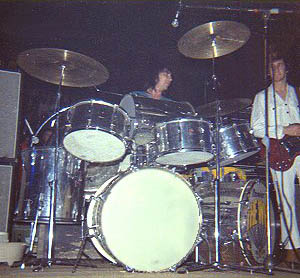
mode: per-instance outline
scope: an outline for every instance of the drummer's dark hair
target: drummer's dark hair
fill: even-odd
[[[151,70],[150,70],[149,74],[144,86],[144,90],[146,90],[150,88],[154,88],[157,83],[159,78],[159,74],[162,72],[172,73],[171,72],[167,67],[159,67]]]

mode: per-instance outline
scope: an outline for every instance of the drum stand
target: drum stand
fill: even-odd
[[[86,200],[85,196],[83,196],[84,200],[83,210],[81,214],[81,242],[80,246],[75,263],[74,262],[72,273],[75,273],[79,264],[83,255],[84,256],[89,260],[92,260],[88,255],[84,253],[84,251],[87,241],[91,239],[95,235],[90,235],[88,230],[85,231],[84,226],[84,225],[86,222],[86,217],[87,213],[86,208]],[[97,268],[98,267],[92,264],[88,264],[90,265],[85,265],[89,267]],[[88,200],[89,203],[92,197],[91,198]]]

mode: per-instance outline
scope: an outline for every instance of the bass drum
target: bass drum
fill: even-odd
[[[38,221],[42,223],[48,223],[50,214],[51,202],[51,187],[54,181],[55,165],[55,147],[37,147],[35,148],[22,151],[22,181],[16,213],[15,221],[24,222],[30,222],[34,220],[38,211],[39,206],[41,209]],[[83,191],[81,161],[67,152],[62,148],[58,149],[57,185],[55,219],[56,223],[60,224],[65,224],[80,223],[81,214],[83,202]]]
[[[243,179],[243,174],[236,169],[236,173],[240,178],[230,181],[230,176],[227,176],[228,181],[220,183],[220,219],[221,229],[220,240],[225,243],[238,241],[243,255],[247,263],[254,266],[263,265],[268,255],[267,244],[267,218],[266,209],[267,205],[265,185],[258,179],[252,179],[246,182]],[[211,238],[214,238],[214,229],[210,230],[214,222],[214,185],[212,181],[201,182],[195,189],[202,200],[201,204],[205,229]],[[275,212],[275,205],[272,198],[271,206],[272,244],[273,248],[278,247],[280,236],[278,221]]]
[[[143,169],[128,171],[105,182],[96,193],[90,204],[87,215],[87,223],[93,244],[102,256],[114,263],[118,263],[130,271],[154,272],[174,270],[183,262],[196,246],[202,224],[202,214],[198,201],[190,185],[184,178],[165,169],[149,167]]]
[[[240,199],[237,218],[238,220],[238,233],[240,246],[247,262],[250,265],[263,265],[268,256],[267,222],[267,208],[266,189],[265,185],[258,180],[249,180],[243,189]],[[271,238],[272,250],[276,251],[279,246],[280,238],[280,227],[275,209],[274,199],[271,199],[270,220],[271,218],[271,232],[272,230]]]

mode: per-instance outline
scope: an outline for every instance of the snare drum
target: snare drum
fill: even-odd
[[[165,169],[148,167],[141,169],[128,171],[107,181],[99,188],[90,204],[87,215],[87,223],[93,244],[102,255],[112,262],[121,264],[125,269],[148,272],[155,272],[169,270],[173,270],[185,260],[197,243],[202,223],[201,209],[198,201],[189,184],[184,178]]]
[[[220,152],[220,166],[224,166],[232,164],[251,156],[259,151],[259,145],[257,139],[250,132],[249,123],[237,123],[239,124],[233,123],[235,124],[225,126],[220,128],[219,132]],[[216,131],[214,131],[214,138],[216,138]]]
[[[155,162],[166,165],[187,165],[206,162],[212,159],[214,147],[212,135],[212,125],[208,122],[201,119],[185,118],[162,123],[156,125],[156,138],[158,149],[158,156]]]
[[[125,153],[127,147],[125,138],[128,136],[129,128],[129,119],[125,111],[117,106],[103,101],[90,100],[88,101],[79,102],[69,109],[68,116],[69,126],[63,141],[64,147],[73,155],[85,161],[103,163],[119,160]]]

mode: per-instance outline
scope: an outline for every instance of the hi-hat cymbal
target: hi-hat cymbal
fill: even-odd
[[[182,36],[178,43],[178,48],[181,53],[188,57],[200,59],[205,59],[216,58],[230,53],[238,49],[244,45],[248,40],[250,36],[250,32],[248,28],[243,24],[237,22],[231,21],[217,21],[213,22],[210,22],[199,26],[192,29]]]
[[[85,55],[67,50],[51,48],[38,48],[25,51],[18,55],[17,64],[26,72],[30,75],[43,81],[59,85],[61,80],[61,86],[80,87],[84,87],[95,86],[103,83],[109,78],[109,74],[106,68],[99,62]]]
[[[245,108],[251,104],[251,100],[250,99],[242,98],[235,98],[237,99],[222,100],[216,101],[203,105],[200,106],[196,108],[196,111],[200,117],[206,118],[215,117],[217,114],[217,106],[219,110],[219,116],[223,116],[236,112]]]

